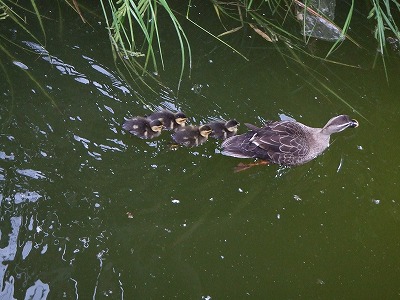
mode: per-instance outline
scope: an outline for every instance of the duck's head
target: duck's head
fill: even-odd
[[[238,128],[238,127],[240,124],[236,120],[232,119],[232,120],[227,121],[225,125],[225,127],[226,127],[228,131],[232,132],[236,132]]]
[[[359,125],[358,121],[354,119],[351,119],[349,116],[345,115],[340,115],[335,117],[334,117],[329,120],[322,130],[323,132],[330,135],[330,134],[340,132],[349,127],[354,128],[358,127]]]
[[[163,123],[159,120],[157,119],[150,122],[150,124],[151,130],[155,132],[161,132],[163,128]]]
[[[212,132],[212,128],[210,126],[206,125],[203,125],[199,127],[199,131],[201,136],[206,137],[208,137],[211,132]]]
[[[186,115],[183,112],[179,112],[175,114],[175,121],[178,125],[182,126],[185,126],[185,121],[186,123],[187,119]]]

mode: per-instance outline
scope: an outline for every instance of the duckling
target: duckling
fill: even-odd
[[[204,125],[200,126],[189,126],[183,127],[175,132],[172,136],[173,139],[176,143],[181,144],[187,147],[192,147],[200,145],[207,141],[209,135],[212,131],[211,127],[207,125]]]
[[[215,121],[205,124],[212,128],[212,132],[209,136],[218,139],[222,139],[224,140],[228,138],[237,134],[239,123],[235,120],[233,119],[226,122],[224,121]]]
[[[176,130],[185,126],[185,121],[186,123],[187,119],[186,115],[182,112],[173,113],[173,112],[167,110],[163,110],[161,111],[155,112],[146,117],[148,118],[147,119],[151,121],[156,120],[160,120],[164,126],[165,129],[170,130]]]
[[[142,139],[151,139],[160,135],[162,130],[163,126],[162,122],[158,119],[150,121],[143,117],[136,117],[126,120],[122,126],[123,129],[136,136]]]

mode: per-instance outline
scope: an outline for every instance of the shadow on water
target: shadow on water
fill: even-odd
[[[14,53],[18,60],[5,65],[15,93],[5,82],[0,83],[4,104],[0,108],[1,121],[10,120],[0,134],[0,173],[1,231],[0,240],[0,298],[79,299],[110,297],[114,299],[147,298],[240,298],[245,297],[296,298],[326,298],[334,295],[338,298],[389,298],[399,294],[397,279],[400,272],[397,250],[400,242],[393,237],[399,222],[398,144],[395,138],[399,129],[398,84],[386,82],[382,69],[371,69],[366,63],[371,55],[359,57],[346,48],[343,53],[363,67],[356,69],[318,63],[318,80],[308,77],[297,64],[292,64],[271,49],[252,41],[248,63],[221,47],[214,48],[203,35],[192,37],[198,57],[191,78],[184,79],[178,96],[167,86],[173,86],[177,77],[173,70],[156,93],[136,90],[119,76],[104,49],[108,49],[108,39],[81,33],[86,38],[72,37],[51,43],[46,49],[18,35],[16,41],[35,52],[35,59],[25,53]],[[217,118],[236,118],[241,124],[248,122],[260,125],[268,119],[278,119],[282,113],[312,126],[322,126],[331,116],[342,113],[356,114],[317,83],[322,81],[369,120],[360,120],[361,127],[336,135],[329,150],[316,160],[299,167],[261,166],[236,174],[232,170],[241,160],[222,156],[219,152],[220,143],[212,140],[197,148],[170,150],[170,132],[164,132],[158,140],[140,140],[123,132],[120,127],[125,117],[143,115],[160,108],[185,111],[193,125]],[[22,75],[20,69],[28,69],[57,104],[58,111],[30,79]],[[389,72],[390,78],[396,78],[400,59],[393,55]]]

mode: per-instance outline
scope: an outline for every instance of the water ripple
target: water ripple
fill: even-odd
[[[13,61],[13,64],[21,68],[22,69],[27,70],[29,69],[28,66],[27,66],[21,62],[17,61]]]
[[[83,73],[78,71],[74,66],[65,62],[59,58],[49,54],[47,50],[38,44],[33,42],[23,41],[23,43],[35,52],[41,55],[41,57],[43,60],[48,62],[56,68],[61,74],[71,76],[78,82],[83,84],[88,85],[92,84],[99,92],[111,99],[121,102],[121,101],[117,96],[112,94],[113,90],[111,87],[114,87],[121,91],[124,95],[131,94],[129,87],[116,75],[110,70],[96,62],[95,60],[84,55],[82,56],[91,66],[94,70],[103,75],[107,77],[111,81],[111,86],[104,83],[100,83],[94,80],[90,80],[91,76],[89,76]],[[21,68],[29,68],[23,64],[18,62],[13,62]]]
[[[46,176],[40,171],[35,170],[31,169],[17,169],[16,172],[21,175],[29,177],[33,179],[46,179]]]
[[[0,152],[0,159],[4,160],[13,161],[15,158],[14,154],[12,153],[11,152],[8,156],[5,152],[1,151]]]
[[[14,200],[15,204],[19,204],[25,202],[37,202],[41,197],[42,199],[42,195],[34,191],[33,192],[27,191],[23,192],[17,192],[14,196]]]
[[[34,285],[28,288],[26,292],[25,299],[43,300],[47,299],[47,296],[50,291],[49,285],[45,283],[43,283],[39,278],[34,284]]]

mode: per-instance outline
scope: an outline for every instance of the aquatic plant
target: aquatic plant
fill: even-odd
[[[103,12],[107,22],[111,44],[115,52],[121,60],[136,61],[138,56],[146,56],[145,63],[141,65],[147,70],[150,60],[156,73],[159,67],[158,61],[164,66],[164,57],[161,40],[161,27],[165,27],[165,18],[160,18],[161,11],[166,12],[172,24],[177,36],[181,53],[181,81],[186,62],[191,66],[191,51],[188,39],[180,22],[184,17],[193,24],[246,59],[246,57],[223,40],[224,36],[237,32],[247,26],[268,43],[273,43],[277,50],[281,51],[281,45],[307,55],[312,57],[330,62],[329,56],[342,44],[344,40],[348,40],[358,47],[362,47],[348,33],[355,9],[355,1],[351,0],[348,6],[348,10],[344,23],[340,26],[334,23],[334,1],[325,1],[305,0],[281,0],[263,1],[247,0],[225,1],[211,0],[210,4],[214,8],[215,14],[225,31],[219,34],[213,33],[193,19],[191,13],[194,1],[188,0],[186,13],[182,12],[182,2],[179,7],[173,10],[174,1],[160,0],[140,0],[136,1],[128,0],[113,1],[107,0],[107,5],[101,0]],[[370,0],[370,9],[367,17],[376,21],[375,34],[384,66],[385,67],[384,52],[388,32],[398,40],[400,36],[396,20],[391,12],[400,13],[400,6],[397,0]],[[324,56],[317,56],[305,47],[313,38],[323,39],[333,42],[332,46]]]
[[[181,57],[181,70],[180,79],[182,78],[187,58],[189,62],[189,70],[191,67],[191,48],[187,37],[177,18],[176,14],[171,8],[166,0],[160,0],[156,1],[148,0],[140,0],[136,1],[128,0],[121,0],[117,1],[109,0],[100,0],[106,22],[110,40],[114,52],[120,59],[125,61],[125,66],[132,70],[136,70],[136,65],[131,63],[132,59],[137,62],[136,58],[145,56],[145,61],[141,68],[142,72],[146,71],[150,61],[156,73],[158,72],[159,61],[164,69],[164,58],[160,34],[159,16],[162,12],[160,10],[166,11],[179,42]],[[179,80],[178,89],[180,85]]]
[[[361,37],[354,38],[350,36],[349,31],[355,12],[363,11],[366,19],[375,20],[373,31],[378,44],[378,51],[385,67],[384,55],[388,37],[395,41],[400,40],[400,33],[397,25],[400,6],[399,0],[372,0],[360,4],[353,0],[347,3],[347,11],[345,19],[341,27],[334,22],[335,12],[335,1],[297,0],[274,0],[268,1],[240,0],[232,1],[210,0],[209,5],[214,9],[215,15],[224,30],[222,33],[213,33],[191,15],[195,3],[191,0],[186,2],[167,0],[99,0],[115,61],[124,66],[131,78],[142,80],[143,74],[157,75],[160,69],[165,69],[165,58],[162,35],[168,30],[174,31],[180,52],[180,74],[178,89],[185,70],[191,71],[192,54],[189,39],[185,33],[183,22],[190,23],[215,38],[217,43],[222,43],[246,59],[244,55],[224,41],[224,37],[246,28],[250,29],[268,43],[272,43],[277,50],[283,53],[282,49],[288,49],[290,54],[295,52],[326,61],[343,64],[343,62],[333,62],[330,57],[346,39],[358,47],[362,41]],[[10,19],[39,43],[39,38],[28,29],[27,17],[35,16],[41,28],[44,44],[46,40],[46,33],[39,7],[34,0],[23,4],[14,0],[0,0],[0,20]],[[315,38],[332,41],[332,47],[324,54],[315,55],[307,46]],[[81,18],[85,23],[85,8],[77,0],[65,1]],[[213,17],[211,12],[205,19]],[[291,57],[296,60],[296,56]]]

